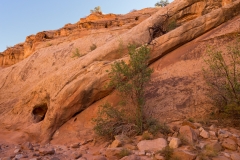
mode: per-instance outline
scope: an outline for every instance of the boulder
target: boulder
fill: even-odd
[[[93,160],[107,160],[106,157],[102,156],[98,155],[100,156],[95,156],[94,155]]]
[[[52,148],[40,148],[39,150],[39,154],[44,156],[47,155],[53,155],[55,152],[56,151]]]
[[[240,154],[238,153],[232,153],[230,157],[231,157],[232,160],[240,160]]]
[[[32,143],[28,142],[27,142],[21,145],[21,147],[22,149],[27,150],[33,150],[33,146]]]
[[[172,138],[169,144],[169,147],[174,149],[179,147],[181,144],[181,143],[180,139],[176,138]]]
[[[182,126],[179,131],[180,136],[187,140],[188,142],[188,143],[192,144],[198,141],[198,139],[197,135],[193,129],[191,127],[187,126]]]
[[[194,129],[197,129],[198,128],[196,124],[195,126],[195,124],[188,121],[183,121],[182,126],[188,125],[189,126]]]
[[[213,157],[212,160],[230,160],[230,159],[224,156],[216,156],[218,157]]]
[[[201,129],[200,136],[206,139],[210,137],[210,136],[209,132],[203,129],[202,131]]]
[[[122,152],[120,151],[124,148],[107,148],[104,154],[105,154],[105,156],[109,159],[117,159],[118,158],[120,153]]]
[[[121,160],[141,160],[141,158],[139,156],[135,155],[129,155],[131,156],[126,156],[120,159]]]
[[[156,154],[154,157],[158,160],[164,160],[164,157],[159,154]]]
[[[174,149],[173,156],[177,157],[182,160],[194,160],[197,156],[197,155],[188,151],[182,150],[177,150],[179,149],[175,150]]]
[[[220,143],[216,141],[217,142],[211,142],[206,145],[205,148],[207,148],[213,151],[218,153],[219,152],[221,151],[222,147]]]
[[[71,153],[70,157],[72,158],[70,159],[77,159],[81,157],[82,157],[82,153],[79,151],[73,151],[75,152]]]
[[[236,141],[230,138],[225,138],[222,143],[222,146],[227,149],[231,150],[236,151],[238,146],[237,145]]]
[[[140,151],[159,151],[163,149],[163,148],[167,146],[167,141],[163,138],[157,138],[159,139],[149,140],[143,140],[138,143],[137,146]]]
[[[80,146],[80,144],[79,143],[75,143],[70,146],[72,148],[79,148]]]
[[[122,142],[118,140],[114,140],[110,146],[110,148],[114,148],[121,147],[122,146]]]

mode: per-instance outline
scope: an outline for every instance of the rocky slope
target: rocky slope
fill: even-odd
[[[210,112],[211,106],[205,97],[206,87],[200,73],[203,65],[203,57],[208,44],[224,49],[221,44],[231,44],[235,38],[231,35],[239,33],[240,15],[240,1],[216,1],[194,0],[176,0],[164,8],[147,9],[133,12],[126,15],[91,15],[85,19],[81,19],[77,24],[70,24],[59,30],[53,31],[40,32],[35,36],[31,36],[24,42],[6,50],[3,55],[0,82],[0,135],[10,143],[21,143],[26,141],[59,144],[69,144],[86,140],[93,138],[91,118],[95,116],[99,105],[106,101],[114,104],[118,98],[115,92],[104,87],[108,80],[106,71],[114,61],[123,58],[127,59],[127,56],[118,54],[120,43],[125,51],[128,43],[147,44],[151,47],[151,66],[154,70],[151,81],[148,87],[146,96],[147,98],[146,115],[153,116],[159,120],[169,122],[178,120],[188,117],[202,116]],[[165,21],[164,15],[169,15],[171,20],[175,20],[178,27],[162,36],[152,38],[149,33],[149,28],[161,24]],[[12,55],[13,51],[15,57],[21,57],[14,61],[6,58]],[[90,49],[93,44],[98,47],[94,50]],[[74,56],[78,48],[79,56]],[[30,47],[24,47],[31,43]]]

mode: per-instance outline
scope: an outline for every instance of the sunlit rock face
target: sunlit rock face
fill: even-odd
[[[231,43],[234,39],[224,40],[224,35],[235,33],[239,22],[240,2],[239,0],[222,7],[222,1],[216,2],[189,0],[179,0],[173,2],[166,7],[160,8],[150,8],[131,12],[125,15],[107,14],[109,15],[94,14],[87,17],[74,24],[68,24],[56,31],[44,31],[27,37],[25,42],[8,49],[0,55],[1,72],[0,81],[0,128],[18,132],[16,139],[22,138],[45,143],[51,140],[57,141],[66,136],[71,140],[85,136],[92,136],[92,127],[91,118],[96,115],[98,106],[106,100],[113,104],[120,100],[112,88],[105,88],[109,80],[107,72],[115,61],[122,59],[127,60],[127,47],[128,43],[143,44],[148,44],[151,49],[151,56],[150,65],[154,70],[151,81],[147,87],[145,113],[160,120],[174,120],[193,115],[203,115],[210,108],[205,95],[206,89],[201,74],[204,52],[208,43],[213,45]],[[176,28],[158,37],[152,38],[149,33],[149,28],[165,22],[164,15],[169,15],[171,19],[176,21]],[[119,54],[120,43],[123,54]],[[13,51],[15,59],[11,56]]]

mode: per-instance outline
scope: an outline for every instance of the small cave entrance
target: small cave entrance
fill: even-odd
[[[36,123],[43,121],[45,117],[45,115],[48,109],[48,107],[46,103],[42,103],[44,104],[37,105],[33,107],[32,115],[33,117],[33,122]]]

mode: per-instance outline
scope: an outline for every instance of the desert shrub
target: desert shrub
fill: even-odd
[[[99,107],[99,111],[98,109],[97,117],[93,119],[94,124],[95,122],[94,130],[97,135],[107,138],[107,139],[112,138],[115,136],[113,135],[124,134],[130,136],[134,135],[137,131],[137,127],[127,115],[127,113],[122,106],[114,107],[107,102],[100,106]]]
[[[177,22],[175,19],[170,20],[168,23],[167,21],[167,26],[166,29],[168,33],[170,31],[173,30],[178,27]]]
[[[157,7],[164,7],[168,5],[169,4],[168,0],[161,0],[154,5]]]
[[[92,44],[90,47],[91,52],[92,51],[96,49],[97,48],[96,44]]]
[[[169,135],[167,134],[171,133],[171,131],[168,126],[164,123],[158,123],[160,124],[159,127],[159,132],[165,135]]]
[[[144,140],[148,140],[153,139],[153,136],[150,132],[146,131],[144,133],[143,131],[142,138]]]
[[[206,147],[198,153],[198,156],[199,160],[207,160],[211,157],[216,157],[218,154],[218,152],[211,147],[207,147],[209,146]]]
[[[216,106],[218,106],[221,111],[229,115],[233,118],[239,117],[240,113],[240,41],[238,37],[234,45],[229,46],[225,49],[228,51],[224,52],[211,48],[213,47],[208,47],[207,54],[207,59],[204,59],[206,63],[208,67],[203,69],[203,74],[207,84],[210,86],[210,93],[208,96],[212,99]]]
[[[181,135],[177,137],[180,139],[181,143],[181,145],[191,145],[186,137],[187,136]]]
[[[76,49],[72,52],[72,55],[73,53],[72,58],[77,57],[81,57],[83,55],[81,54],[80,53],[78,48],[74,48]]]
[[[171,160],[171,159],[173,156],[173,149],[168,146],[167,146],[160,151],[158,152],[160,152],[163,157],[164,155],[165,160]]]
[[[171,133],[171,131],[168,126],[164,123],[161,123],[155,119],[151,118],[147,119],[146,118],[144,125],[144,129],[149,131],[150,133],[154,135],[158,133],[159,132],[165,135],[169,135],[167,134]]]
[[[113,137],[114,135],[121,134],[131,135],[142,134],[144,127],[143,125],[145,121],[143,114],[143,108],[145,104],[145,100],[144,96],[145,90],[144,90],[146,83],[150,80],[150,76],[152,72],[152,69],[148,68],[148,62],[150,51],[146,46],[142,46],[138,48],[134,45],[129,45],[128,49],[130,57],[129,64],[122,60],[113,63],[109,72],[110,81],[109,86],[115,88],[119,92],[122,99],[118,105],[114,107],[107,103],[99,107],[99,111],[96,118],[92,120],[96,123],[94,129],[98,135],[108,137]]]
[[[143,132],[143,125],[144,119],[143,112],[143,108],[145,104],[145,99],[144,95],[145,91],[145,87],[146,83],[150,80],[150,76],[153,71],[151,70],[153,69],[148,68],[148,61],[150,57],[150,51],[146,46],[142,46],[136,49],[136,45],[129,45],[128,48],[129,53],[130,57],[129,64],[128,64],[124,61],[123,60],[115,62],[112,66],[110,73],[109,71],[110,82],[109,86],[114,87],[126,101],[127,97],[131,102],[135,108],[135,123],[138,128],[140,134],[141,133]]]
[[[90,13],[102,13],[101,8],[102,7],[98,6],[96,7],[92,10],[90,10]]]
[[[155,119],[151,118],[147,119],[146,119],[144,127],[145,127],[144,129],[149,131],[150,133],[154,135],[158,132],[162,133],[162,134],[166,135],[170,133],[171,133],[171,131],[167,125],[165,124],[167,123],[161,123]]]
[[[118,158],[120,158],[120,159],[126,156],[128,156],[132,153],[127,149],[123,148],[123,150],[122,148],[119,154],[118,153]]]

